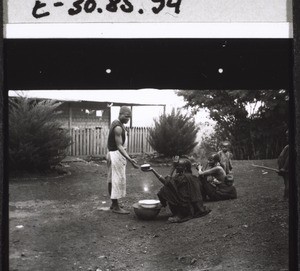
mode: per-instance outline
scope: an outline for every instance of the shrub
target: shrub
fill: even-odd
[[[29,171],[50,169],[52,166],[57,165],[65,156],[66,147],[70,145],[70,139],[65,130],[61,129],[61,124],[53,118],[57,114],[53,111],[61,104],[56,102],[47,100],[39,101],[33,100],[23,97],[9,99],[9,160],[10,170],[24,170]]]
[[[171,157],[177,155],[186,155],[191,153],[197,144],[195,141],[199,128],[196,127],[193,117],[186,114],[184,115],[179,111],[175,112],[174,108],[171,113],[172,114],[167,115],[163,114],[158,119],[154,119],[154,127],[150,129],[148,139],[150,144],[154,150],[163,155],[167,157]]]

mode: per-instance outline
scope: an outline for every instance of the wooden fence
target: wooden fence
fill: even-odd
[[[106,155],[107,151],[107,142],[109,130],[106,128],[99,129],[89,128],[82,129],[71,129],[70,134],[72,142],[71,146],[69,147],[68,156],[99,156]],[[149,134],[149,128],[139,127],[128,128],[127,144],[126,145],[127,151],[129,154],[133,154],[150,153],[154,152],[147,139]]]

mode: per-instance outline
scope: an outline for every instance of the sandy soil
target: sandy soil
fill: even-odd
[[[167,219],[170,214],[168,209],[162,209],[156,220],[148,221],[139,220],[133,212],[132,205],[141,199],[157,199],[156,195],[161,185],[152,173],[145,173],[135,169],[129,165],[127,171],[127,197],[121,201],[124,206],[132,212],[128,215],[121,215],[103,210],[110,205],[106,183],[106,164],[99,162],[79,161],[64,163],[65,168],[72,174],[61,176],[39,176],[10,179],[10,270],[51,271],[83,270],[87,271],[140,270],[205,270],[209,271],[216,270],[251,270],[278,271],[288,270],[288,202],[283,200],[283,181],[276,173],[251,167],[252,161],[234,161],[235,186],[238,192],[238,200],[205,203],[212,211],[209,215],[178,224],[168,224]],[[164,176],[170,172],[170,166],[152,165]],[[257,164],[275,167],[276,162],[272,160],[254,161]],[[146,185],[150,191],[143,191]]]

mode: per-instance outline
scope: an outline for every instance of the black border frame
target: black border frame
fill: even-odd
[[[295,162],[291,166],[291,173],[294,178],[295,182],[291,183],[290,212],[290,261],[289,266],[290,270],[298,270],[299,266],[299,253],[300,249],[299,238],[299,203],[298,199],[300,196],[299,186],[300,166],[299,156],[300,150],[299,122],[300,122],[300,55],[300,31],[299,27],[300,19],[300,1],[293,0],[293,24],[294,28],[293,49],[293,76],[290,77],[291,83],[288,83],[291,99],[290,106],[291,110],[290,135],[290,143],[292,147],[290,152],[291,160]],[[1,263],[0,270],[8,270],[8,193],[7,156],[7,98],[8,80],[6,76],[5,49],[5,40],[3,40],[3,25],[1,24],[0,33],[0,39],[4,42],[0,42],[0,62],[1,66],[0,75],[0,86],[1,90],[0,101],[0,114],[1,118],[0,125],[0,146],[1,162],[0,166],[1,200],[1,245],[0,249],[1,257]],[[134,88],[135,84],[130,80],[127,83]],[[1,1],[0,10],[3,15],[3,4]],[[41,83],[46,82],[42,78]],[[111,87],[116,89],[116,86]],[[167,88],[163,86],[162,88]]]

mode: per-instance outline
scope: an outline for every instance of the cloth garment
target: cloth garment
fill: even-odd
[[[189,173],[185,173],[183,174],[177,174],[173,177],[166,177],[166,182],[164,186],[160,190],[157,195],[161,202],[164,207],[168,204],[172,213],[177,216],[184,217],[190,216],[191,217],[196,217],[207,211],[206,207],[203,206],[203,202],[200,189],[199,182],[197,177]]]
[[[117,150],[118,151],[110,151],[107,156],[108,174],[108,182],[111,182],[112,184],[111,199],[118,199],[122,198],[126,196],[126,167],[127,161],[125,157]]]
[[[208,178],[203,177],[201,178],[200,179],[200,187],[202,194],[203,199],[207,199],[207,196],[209,200],[216,201],[222,200],[235,199],[237,198],[237,193],[236,189],[233,185],[229,186],[224,183],[217,184],[213,184],[206,179]]]
[[[281,174],[284,180],[284,198],[288,198],[289,196],[289,145],[286,145],[280,154],[277,161],[278,163],[278,169],[281,170],[285,170]]]
[[[288,172],[289,170],[289,145],[286,145],[280,154],[277,161],[278,163],[278,169],[283,169]]]

